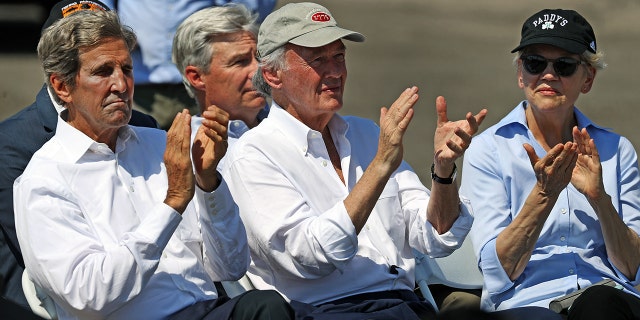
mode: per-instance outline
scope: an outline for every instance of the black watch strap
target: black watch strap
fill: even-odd
[[[455,162],[454,164],[453,171],[449,177],[445,178],[440,177],[436,175],[434,169],[436,164],[432,164],[431,169],[431,176],[432,180],[438,183],[443,184],[452,184],[456,177],[457,169]]]

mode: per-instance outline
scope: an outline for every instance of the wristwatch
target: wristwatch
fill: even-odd
[[[453,171],[449,177],[445,178],[440,177],[436,175],[435,170],[434,172],[435,165],[436,164],[432,163],[431,170],[431,178],[436,182],[442,184],[452,184],[456,177],[457,173],[457,168],[455,164],[454,162],[454,164]]]

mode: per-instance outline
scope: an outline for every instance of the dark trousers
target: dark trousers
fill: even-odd
[[[456,308],[437,314],[430,303],[420,299],[413,291],[405,290],[397,290],[395,291],[387,291],[366,293],[352,296],[316,306],[291,300],[291,305],[296,312],[296,319],[303,320],[327,320],[331,319],[350,320],[378,319],[391,320],[412,320],[416,319],[425,320],[465,320],[469,319],[480,320],[562,320],[561,316],[547,308],[535,307],[525,307],[493,312],[484,312],[478,307]]]
[[[221,320],[225,319],[242,320],[264,319],[283,320],[294,319],[293,311],[290,306],[278,292],[270,290],[252,290],[244,293],[231,299],[225,296],[215,300],[202,301],[186,308],[171,317],[171,320]]]
[[[601,285],[590,287],[583,292],[574,302],[569,310],[568,320],[579,320],[604,319],[608,320],[629,319],[640,319],[640,299],[615,287]]]
[[[364,293],[336,300],[316,306],[298,301],[291,301],[291,305],[296,313],[296,319],[305,320],[328,320],[333,319],[348,320],[381,319],[388,320],[435,319],[436,314],[434,309],[428,302],[421,300],[413,291],[407,290],[394,290],[392,291],[387,291]]]

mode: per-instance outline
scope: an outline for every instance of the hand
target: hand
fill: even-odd
[[[462,156],[471,143],[472,136],[477,132],[479,127],[486,116],[488,110],[484,109],[474,116],[470,111],[466,115],[466,119],[453,122],[448,121],[446,100],[441,96],[436,97],[437,125],[434,136],[434,156],[435,172],[438,176],[445,177],[451,174],[456,159]]]
[[[398,168],[402,160],[403,154],[403,149],[402,140],[414,113],[413,107],[419,98],[418,93],[418,88],[414,86],[405,90],[387,110],[386,106],[381,108],[380,123],[380,131],[378,151],[375,157],[383,163],[388,165],[388,168],[391,172]]]
[[[577,145],[578,155],[576,165],[573,171],[571,182],[575,187],[589,199],[596,199],[605,193],[602,178],[602,169],[598,152],[593,141],[585,128],[580,131],[577,127],[573,127],[573,135],[574,141]]]
[[[168,186],[167,195],[164,202],[182,214],[193,197],[195,190],[194,176],[190,154],[190,138],[191,130],[190,125],[191,117],[186,109],[176,115],[172,124],[167,133],[167,143],[164,155],[164,163],[166,168],[168,179]]]
[[[558,195],[568,184],[572,178],[572,172],[575,166],[578,157],[577,144],[572,142],[568,142],[564,144],[559,144],[555,146],[541,159],[537,156],[533,147],[529,143],[523,145],[528,155],[536,176],[538,185],[540,189],[545,195],[554,196]]]
[[[219,162],[226,153],[228,145],[227,138],[227,130],[229,118],[229,114],[225,111],[211,104],[202,114],[203,118],[202,125],[198,130],[195,137],[192,149],[192,153],[196,175],[196,181],[199,187],[206,192],[210,192],[216,189],[220,181],[218,181],[217,168]]]

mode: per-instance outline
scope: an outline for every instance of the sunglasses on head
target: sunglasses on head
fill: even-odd
[[[583,63],[582,61],[569,57],[562,57],[555,59],[548,59],[542,56],[535,54],[525,55],[520,57],[523,63],[524,69],[529,73],[533,75],[541,74],[547,67],[548,63],[552,63],[555,73],[561,77],[569,77],[575,73],[579,65]]]

